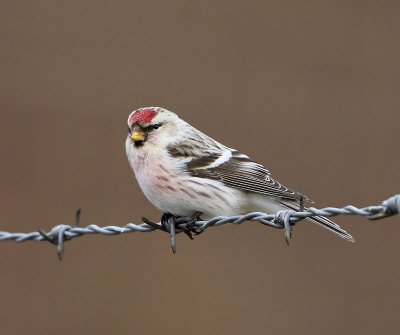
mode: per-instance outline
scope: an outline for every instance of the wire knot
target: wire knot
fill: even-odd
[[[385,213],[389,215],[394,215],[400,213],[400,194],[398,194],[391,197],[383,202],[383,206],[385,207]]]
[[[295,224],[290,222],[291,216],[297,211],[291,210],[279,210],[275,215],[275,219],[274,217],[273,222],[280,226],[280,227],[284,229],[285,240],[286,240],[287,245],[289,245],[290,240],[292,237],[292,230],[294,225]]]
[[[57,246],[57,254],[60,260],[62,260],[64,252],[64,242],[69,239],[67,235],[66,236],[66,232],[73,228],[71,227],[73,226],[61,224],[54,227],[53,227],[51,231],[47,233],[41,230],[37,230],[42,237],[44,241],[45,240],[52,244]]]

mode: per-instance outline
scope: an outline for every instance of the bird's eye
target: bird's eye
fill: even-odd
[[[147,127],[148,132],[149,131],[157,129],[160,127],[161,127],[162,124],[153,124],[155,125],[151,125]]]

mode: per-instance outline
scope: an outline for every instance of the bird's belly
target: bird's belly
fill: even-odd
[[[179,176],[172,174],[166,175],[165,171],[157,170],[152,171],[137,177],[140,186],[144,194],[153,205],[164,212],[168,212],[178,216],[191,216],[194,212],[199,211],[204,213],[202,217],[204,219],[222,215],[234,215],[242,213],[240,199],[242,195],[241,191],[226,187],[215,182],[211,182],[202,180],[188,176]]]

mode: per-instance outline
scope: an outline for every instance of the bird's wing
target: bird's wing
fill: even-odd
[[[260,164],[253,161],[247,156],[239,153],[232,149],[227,148],[223,151],[219,150],[213,150],[207,153],[196,154],[192,151],[185,150],[175,147],[170,153],[175,157],[180,156],[185,159],[187,172],[195,177],[217,180],[228,186],[246,191],[253,192],[289,199],[299,199],[303,196],[306,201],[308,198],[299,193],[284,186],[272,178],[270,172]]]
[[[253,161],[247,156],[239,153],[233,149],[208,146],[208,151],[200,150],[189,145],[180,146],[168,149],[171,156],[182,161],[186,167],[187,172],[192,176],[201,178],[205,178],[219,181],[227,186],[247,191],[278,197],[277,201],[285,207],[297,211],[301,210],[302,204],[301,197],[310,202],[311,200],[299,193],[284,186],[272,178],[269,171],[260,164]],[[350,241],[354,241],[353,237],[335,223],[327,218],[320,216],[309,218],[309,219],[333,232],[343,238]]]

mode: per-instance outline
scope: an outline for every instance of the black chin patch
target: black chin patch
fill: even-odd
[[[146,142],[144,141],[134,141],[134,143],[135,147],[139,147],[144,146],[142,145]]]

